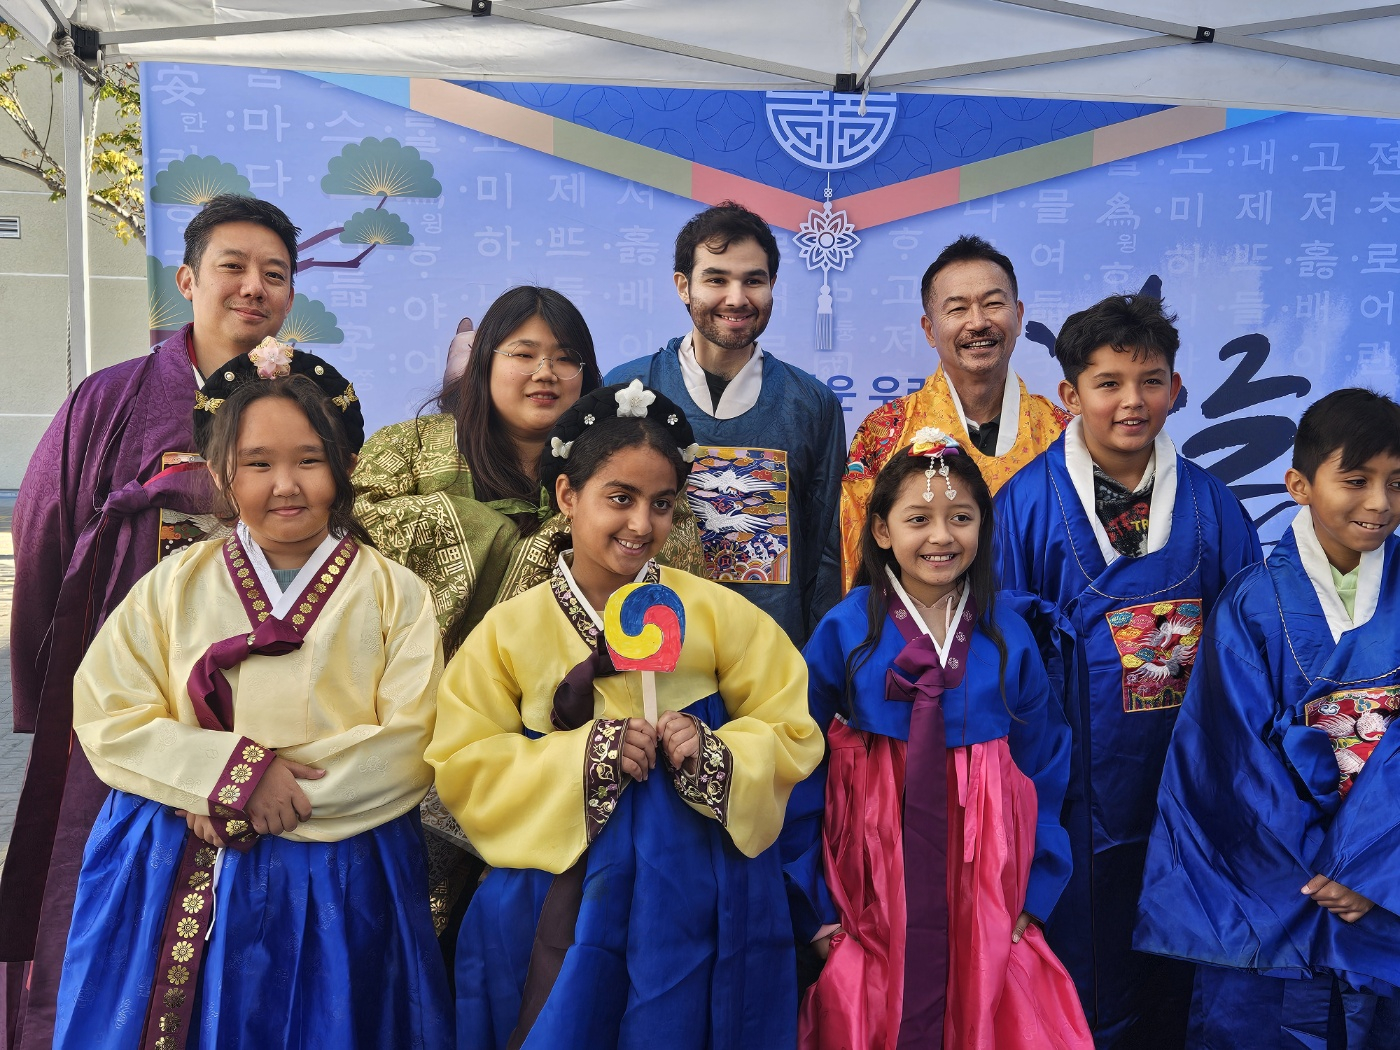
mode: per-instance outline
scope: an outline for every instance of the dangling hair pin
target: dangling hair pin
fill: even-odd
[[[951,485],[949,468],[944,456],[960,454],[960,446],[954,438],[937,428],[925,427],[917,431],[909,451],[910,456],[927,458],[929,462],[925,472],[925,490],[922,497],[927,503],[933,499],[932,483],[935,475],[940,475],[944,480],[946,496],[950,501],[957,497],[957,492]]]

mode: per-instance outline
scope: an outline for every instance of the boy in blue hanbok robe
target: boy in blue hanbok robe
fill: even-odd
[[[1158,299],[1116,295],[1068,319],[1056,345],[1065,375],[1059,395],[1075,417],[1060,440],[1010,480],[997,496],[997,518],[1003,588],[1028,592],[1058,610],[1059,625],[1075,639],[1070,654],[1050,659],[1052,678],[1060,680],[1075,747],[1064,816],[1074,851],[1074,873],[1047,926],[1049,943],[1074,977],[1099,1047],[1181,1046],[1191,977],[1185,965],[1133,952],[1131,934],[1161,767],[1192,668],[1205,617],[1231,575],[1261,558],[1257,534],[1242,506],[1221,481],[1179,456],[1162,426],[1181,386],[1173,365],[1180,338]]]
[[[1302,509],[1267,561],[1238,576],[1222,594],[1206,632],[1163,775],[1149,848],[1135,944],[1138,948],[1204,963],[1197,969],[1189,1045],[1209,1048],[1377,1047],[1395,1035],[1376,1015],[1393,1007],[1400,961],[1400,734],[1386,732],[1400,709],[1400,652],[1395,625],[1400,613],[1400,543],[1392,535],[1400,521],[1400,405],[1367,390],[1349,389],[1332,393],[1307,410],[1299,426],[1287,487]]]

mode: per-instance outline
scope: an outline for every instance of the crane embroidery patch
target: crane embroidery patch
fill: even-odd
[[[1305,724],[1320,729],[1328,735],[1340,771],[1339,792],[1345,796],[1368,759],[1400,711],[1400,686],[1345,689],[1309,702],[1305,705]]]
[[[1123,703],[1125,712],[1150,711],[1180,707],[1183,699],[1202,629],[1202,608],[1200,599],[1179,599],[1135,606],[1110,612],[1106,617],[1123,666]]]
[[[786,451],[780,450],[702,446],[693,465],[687,491],[687,502],[697,518],[709,579],[724,582],[787,584],[790,573],[791,530],[788,514],[788,475]]]

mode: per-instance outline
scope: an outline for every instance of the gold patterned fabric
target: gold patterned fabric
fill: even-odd
[[[694,807],[706,807],[723,826],[728,826],[729,787],[733,771],[733,755],[715,731],[694,716],[689,716],[694,723],[700,738],[700,744],[692,766],[690,762],[677,766],[672,766],[663,749],[657,751],[670,772],[673,783],[679,796]]]
[[[618,802],[625,777],[621,770],[621,745],[627,728],[627,718],[594,720],[593,730],[585,748],[584,778],[585,822],[587,839],[590,844],[606,824]]]

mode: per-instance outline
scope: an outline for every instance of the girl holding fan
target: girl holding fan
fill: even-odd
[[[789,793],[821,760],[822,736],[806,711],[806,668],[784,633],[764,612],[720,585],[656,564],[695,453],[691,428],[676,405],[635,381],[585,394],[557,422],[539,468],[557,508],[570,518],[571,550],[560,555],[548,582],[491,609],[447,667],[439,697],[439,722],[429,753],[439,794],[492,869],[473,898],[458,938],[456,969],[458,1048],[631,1048],[664,1044],[676,1048],[787,1046],[795,1041],[796,979],[782,870],[775,847]],[[614,591],[632,582],[660,583],[673,590],[683,605],[686,630],[676,670],[656,677],[657,723],[643,719],[642,671],[615,671],[603,638],[603,610]]]

